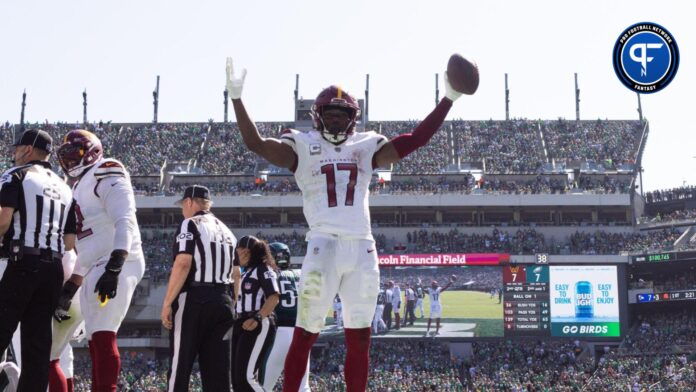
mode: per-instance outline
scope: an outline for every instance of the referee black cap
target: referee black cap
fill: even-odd
[[[178,200],[175,204],[180,204],[184,200],[188,198],[199,198],[205,200],[210,200],[210,192],[208,188],[204,186],[200,185],[193,185],[187,187],[184,192],[182,199]]]
[[[40,149],[46,152],[51,152],[51,148],[53,141],[52,137],[46,132],[42,130],[38,129],[31,129],[24,132],[20,137],[12,146],[21,146],[25,145]]]
[[[243,248],[250,249],[254,247],[260,240],[257,238],[253,236],[249,235],[243,237],[238,241],[237,246],[239,248]]]

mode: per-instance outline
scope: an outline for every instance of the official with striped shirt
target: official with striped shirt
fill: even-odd
[[[275,271],[275,263],[268,244],[264,241],[252,236],[245,236],[240,239],[236,250],[240,265],[245,271],[241,278],[240,293],[236,305],[237,316],[232,335],[232,383],[234,392],[265,391],[257,379],[256,374],[273,344],[276,331],[276,327],[273,313],[279,301],[280,292]]]
[[[234,323],[231,278],[236,238],[226,226],[209,211],[212,204],[208,188],[198,185],[187,187],[180,202],[184,219],[176,236],[174,247],[175,259],[162,309],[161,318],[164,327],[170,330],[171,366],[169,371],[168,392],[187,391],[194,362],[198,356],[203,391],[230,391],[230,340],[226,335]]]
[[[61,261],[63,253],[73,249],[76,237],[76,219],[70,189],[61,178],[52,171],[48,160],[53,139],[46,132],[39,130],[27,130],[15,145],[14,158],[17,166],[4,173],[0,179],[0,234],[3,238],[3,252],[9,256],[8,264],[0,282],[0,354],[6,350],[17,326],[21,321],[21,344],[22,370],[17,391],[45,391],[48,383],[50,352],[52,337],[52,318],[63,283],[63,269]]]

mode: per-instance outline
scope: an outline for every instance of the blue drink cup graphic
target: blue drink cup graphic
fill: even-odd
[[[594,315],[592,285],[590,282],[584,281],[578,281],[575,286],[575,308],[576,318],[590,318],[594,317]]]

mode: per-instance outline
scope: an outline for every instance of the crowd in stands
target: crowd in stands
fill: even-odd
[[[640,313],[634,326],[625,339],[619,351],[623,354],[639,354],[643,355],[658,354],[681,354],[687,352],[696,353],[696,330],[694,326],[696,322],[696,315],[693,310],[684,310],[680,312],[668,311],[659,312],[653,311]],[[695,281],[691,280],[689,285],[693,287]]]
[[[648,311],[639,313],[636,321],[618,350],[614,350],[601,357],[597,362],[597,368],[593,376],[586,385],[586,390],[593,391],[621,390],[634,391],[654,390],[659,391],[692,391],[696,382],[696,330],[692,327],[696,321],[693,310],[684,309],[677,311]]]
[[[496,228],[489,234],[465,234],[456,229],[445,233],[434,231],[419,230],[407,234],[407,242],[411,244],[410,248],[415,253],[471,253],[475,252],[486,253],[502,253],[521,254],[550,253],[551,249],[546,243],[544,235],[533,229],[520,229],[514,234]]]
[[[687,355],[670,355],[624,356],[611,352],[600,359],[597,369],[590,380],[585,385],[583,390],[593,392],[616,391],[629,391],[633,392],[650,391],[669,391],[682,392],[693,391],[696,384],[696,361]]]
[[[399,391],[420,392],[425,390],[446,392],[463,391],[456,360],[450,358],[447,345],[428,341],[421,341],[406,345],[396,345],[392,343],[373,342],[370,353],[371,365],[367,390],[375,392],[394,392]],[[159,392],[167,389],[167,376],[168,362],[149,359],[141,353],[125,351],[121,353],[122,369],[118,384],[117,391],[134,391]],[[326,346],[315,347],[312,353],[310,387],[312,391],[331,392],[345,391],[345,384],[343,380],[343,359],[346,353],[345,345],[341,342],[329,342]],[[78,356],[75,361],[75,392],[85,392],[90,390],[91,380],[91,365],[88,358]],[[190,392],[201,392],[200,372],[195,367],[190,383]],[[274,390],[280,391],[282,376]]]
[[[426,146],[420,148],[397,163],[393,165],[393,171],[402,174],[439,174],[447,167],[452,155],[448,153],[447,133],[443,128],[439,132],[435,133]],[[394,121],[372,122],[367,125],[366,130],[380,133],[390,139],[404,133],[412,132],[419,122],[414,120],[409,121]]]
[[[633,280],[629,282],[629,289],[634,289],[653,288],[655,293],[670,291],[678,291],[696,289],[696,271],[692,270],[681,270],[674,271],[664,270],[658,274],[654,272],[652,276],[643,278],[638,276]]]
[[[211,132],[206,141],[202,149],[198,165],[203,173],[214,174],[248,173],[253,172],[257,159],[256,155],[249,150],[244,144],[240,133],[235,124],[217,124],[212,127]]]
[[[631,179],[627,177],[595,176],[596,175],[581,175],[574,188],[582,190],[589,191],[593,193],[609,194],[620,193],[629,193],[631,190]]]
[[[170,163],[174,162],[187,161],[196,157],[202,142],[207,135],[208,125],[203,123],[181,124],[158,124],[156,128],[152,125],[130,126],[124,128],[116,146],[111,147],[117,149],[115,157],[121,160],[130,171],[131,175],[159,175],[165,160]]]
[[[148,239],[143,238],[143,250],[146,262],[146,266],[145,275],[149,277],[151,282],[156,285],[165,284],[167,283],[173,262],[173,234],[156,231],[155,229]]]
[[[542,121],[541,124],[549,154],[557,162],[588,162],[603,166],[607,170],[614,169],[625,164],[634,164],[643,127],[641,123],[634,121],[569,121],[557,120]]]
[[[519,342],[505,341],[490,343],[473,343],[473,349],[474,353],[472,358],[464,361],[463,366],[466,371],[463,380],[468,390],[485,391],[521,391],[546,390],[552,386],[554,391],[579,391],[585,380],[589,379],[593,370],[592,356],[580,357],[584,350],[580,341],[543,341]]]
[[[577,232],[570,236],[570,253],[587,255],[596,254],[619,254],[620,252],[641,253],[648,253],[658,251],[672,250],[674,247],[674,243],[682,233],[678,230],[674,228],[648,232],[620,233],[608,233],[603,231],[589,232]]]
[[[696,198],[696,186],[686,186],[682,187],[665,190],[657,190],[650,192],[646,192],[646,199],[647,203],[653,203],[673,201],[687,199],[691,199]]]
[[[469,194],[475,187],[475,181],[473,176],[469,174],[464,174],[455,179],[444,177],[430,179],[425,177],[413,180],[393,181],[386,181],[376,180],[371,183],[370,188],[372,194],[387,194],[391,195],[412,194],[437,194],[450,193]]]
[[[502,180],[494,176],[481,177],[477,180],[470,174],[463,174],[455,177],[422,177],[414,179],[387,181],[374,178],[370,185],[370,194],[395,195],[443,194],[451,193],[460,194],[494,194],[498,195],[513,194],[563,194],[577,191],[598,194],[629,193],[631,179],[605,176],[583,176],[579,183],[569,184],[567,180],[556,177],[538,175],[531,179]],[[205,185],[210,189],[214,196],[233,196],[253,194],[270,195],[300,194],[300,190],[293,177],[278,177],[266,181],[259,178],[252,178],[242,181],[204,181]],[[202,182],[193,180],[181,181],[177,179],[164,190],[157,184],[134,181],[134,188],[139,195],[156,196],[170,196],[180,194],[187,186]]]
[[[696,208],[692,208],[690,209],[681,209],[665,213],[657,213],[651,216],[650,215],[641,217],[640,223],[672,223],[680,221],[691,221],[696,219]]]
[[[168,390],[167,381],[168,361],[160,361],[137,352],[125,350],[121,352],[121,370],[118,381],[117,391],[121,392],[159,392]],[[89,358],[85,356],[76,356],[74,364],[75,373],[74,380],[74,392],[87,392],[91,390],[91,362]],[[189,383],[191,391],[202,391],[201,376],[196,364]]]
[[[445,392],[463,391],[456,360],[451,358],[447,345],[429,341],[414,341],[409,344],[395,344],[391,342],[373,342],[370,351],[370,372],[368,378],[368,390],[376,392],[391,392],[402,391],[415,392],[436,390]],[[311,372],[317,376],[313,378],[310,386],[313,391],[345,391],[343,379],[343,362],[346,352],[344,342],[330,341],[321,351],[312,353]]]
[[[402,174],[438,174],[457,162],[483,162],[486,173],[509,174],[531,174],[540,173],[543,165],[553,161],[587,161],[599,163],[609,170],[634,161],[642,125],[634,121],[544,121],[517,119],[509,121],[448,121],[433,137],[427,145],[394,165],[394,172]],[[134,176],[158,174],[164,161],[192,161],[199,172],[210,174],[252,173],[258,158],[245,147],[236,123],[182,123],[128,124],[97,123],[84,125],[77,123],[25,124],[25,128],[38,127],[48,131],[58,141],[67,131],[78,128],[87,128],[101,138],[108,155],[123,161]],[[370,122],[366,128],[383,134],[389,138],[413,130],[419,120]],[[274,122],[256,123],[262,136],[278,136],[282,130],[292,124]],[[548,157],[544,151],[540,130],[540,123],[548,151]],[[5,130],[13,127],[9,124],[3,124]]]
[[[529,174],[538,173],[542,165],[546,161],[539,136],[537,121],[519,120],[509,121],[455,121],[451,123],[453,139],[461,161],[484,161],[486,172],[503,174],[516,173]]]

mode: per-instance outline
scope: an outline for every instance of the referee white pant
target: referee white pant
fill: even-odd
[[[265,391],[273,391],[279,377],[284,367],[284,363],[291,343],[294,331],[294,327],[278,327],[276,333],[275,339],[271,350],[265,362],[261,366],[259,370],[259,380]],[[307,369],[302,380],[300,392],[310,392],[309,381],[309,358],[307,364]]]

